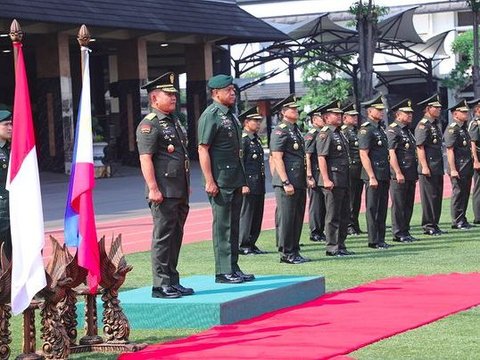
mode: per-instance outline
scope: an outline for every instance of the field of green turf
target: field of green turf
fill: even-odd
[[[412,223],[412,234],[421,240],[411,244],[397,244],[394,248],[384,251],[375,250],[367,248],[367,235],[346,238],[348,249],[357,252],[356,256],[345,258],[333,258],[325,256],[324,246],[310,241],[308,237],[308,225],[304,226],[301,255],[311,258],[311,262],[299,265],[280,264],[278,255],[275,250],[274,231],[263,231],[258,244],[260,248],[269,251],[269,254],[256,256],[241,256],[240,265],[245,272],[252,272],[256,274],[268,274],[325,275],[327,291],[338,290],[356,286],[363,283],[390,276],[460,272],[473,272],[480,271],[480,227],[467,231],[450,229],[450,202],[445,199],[441,222],[441,229],[449,231],[447,235],[436,237],[423,235],[420,226],[420,207],[416,206]],[[379,342],[352,353],[352,357],[359,359],[480,359],[480,342],[478,336],[480,332],[480,306],[422,327]],[[211,241],[183,246],[182,250],[179,269],[182,276],[214,273],[213,252]],[[124,290],[151,285],[150,254],[146,252],[127,255],[127,261],[134,266],[134,270],[129,274],[124,286]],[[137,342],[158,343],[195,333],[197,330],[186,329],[170,330],[153,330],[132,329],[131,340]],[[11,330],[14,338],[12,349],[15,355],[21,351],[21,320],[18,316],[13,322]],[[73,355],[72,359],[116,359],[115,355]],[[365,229],[364,214],[361,214],[361,227]],[[387,228],[387,242],[391,238]],[[472,213],[467,217],[472,220]],[[391,223],[388,216],[387,224]],[[37,348],[41,344],[39,339]]]

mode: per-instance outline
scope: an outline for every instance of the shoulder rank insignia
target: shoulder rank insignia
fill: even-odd
[[[309,133],[312,134],[316,133],[317,129],[315,128],[313,128],[309,130]]]
[[[420,123],[425,124],[428,122],[428,119],[424,118],[420,121]]]
[[[453,128],[459,125],[455,122],[452,122],[449,126]]]
[[[242,136],[242,138],[246,137],[249,135],[247,133],[243,133]]]
[[[278,126],[283,129],[286,127],[287,127],[287,125],[283,123]]]
[[[323,128],[322,126],[321,132],[325,132],[330,128],[328,126],[324,126]]]
[[[156,114],[152,112],[145,116],[145,118],[149,120],[153,120],[156,116]]]
[[[341,126],[342,131],[343,130],[347,129],[348,126],[344,124],[344,125]]]
[[[361,126],[364,127],[369,125],[371,123],[367,121],[363,123],[362,122]]]
[[[395,122],[394,122],[389,125],[389,126],[393,128],[394,127],[398,126],[399,125]]]

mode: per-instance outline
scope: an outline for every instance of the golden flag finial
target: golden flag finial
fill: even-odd
[[[77,35],[77,39],[81,47],[82,46],[87,47],[91,39],[91,38],[90,34],[85,24],[83,24],[80,28],[80,29]]]
[[[21,29],[19,22],[15,19],[14,19],[11,24],[10,31],[9,35],[13,43],[14,42],[21,42],[23,38],[23,32]]]

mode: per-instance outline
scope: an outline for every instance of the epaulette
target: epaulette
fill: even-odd
[[[341,126],[341,129],[344,130],[348,128],[348,126],[344,124],[344,125]]]
[[[156,114],[152,112],[145,116],[146,119],[151,121],[152,120],[156,117]]]
[[[247,133],[243,133],[242,136],[242,138],[246,137],[249,135]]]
[[[286,127],[287,127],[287,125],[283,123],[278,126],[283,129]]]
[[[474,126],[478,126],[480,123],[477,119],[477,121],[473,120],[475,121],[471,121],[468,126],[468,130],[470,131]]]
[[[371,123],[367,121],[363,123],[362,122],[361,126],[364,127],[369,125]]]
[[[315,128],[313,128],[309,130],[309,133],[312,134],[316,133],[317,129]]]
[[[428,122],[428,119],[424,118],[420,121],[420,123],[425,124]]]
[[[452,122],[449,126],[453,128],[459,125],[455,122]]]
[[[325,132],[330,128],[327,126],[323,126],[325,127],[322,127],[321,131],[324,132]]]
[[[216,106],[214,106],[209,110],[213,113],[214,113],[220,109]]]
[[[398,126],[399,125],[395,122],[394,122],[389,125],[389,126],[393,128],[394,127]]]

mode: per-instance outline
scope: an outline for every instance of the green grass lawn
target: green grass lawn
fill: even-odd
[[[240,265],[244,271],[259,274],[325,275],[327,291],[332,291],[353,287],[363,283],[391,276],[479,271],[480,239],[480,227],[468,231],[450,230],[450,201],[444,200],[441,228],[450,232],[442,237],[431,237],[422,234],[420,224],[420,207],[416,206],[412,223],[412,235],[422,240],[411,244],[401,244],[385,251],[374,250],[367,248],[367,235],[346,238],[348,249],[356,252],[357,256],[345,258],[326,258],[324,246],[308,240],[308,225],[304,225],[302,255],[311,258],[311,262],[299,265],[280,264],[278,255],[275,248],[274,231],[263,231],[258,244],[260,248],[267,250],[269,254],[257,256],[241,256]],[[422,327],[373,344],[351,354],[355,359],[480,359],[480,343],[478,336],[480,332],[480,308],[478,307]],[[183,246],[179,269],[182,276],[214,273],[213,252],[211,241]],[[134,270],[129,274],[124,286],[124,290],[151,285],[150,252],[127,255],[127,261],[134,266]],[[130,340],[137,342],[158,343],[189,335],[199,331],[194,329],[163,330],[152,330],[132,329]],[[11,329],[14,340],[12,347],[13,355],[19,354],[21,345],[21,317],[15,317]],[[116,359],[115,355],[88,354],[71,356],[75,359]],[[366,228],[363,214],[361,214],[362,229]],[[387,241],[392,237],[388,233]],[[387,224],[391,223],[388,217]]]

